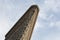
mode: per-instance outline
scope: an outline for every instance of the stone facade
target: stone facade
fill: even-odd
[[[37,6],[35,5],[34,5],[30,7],[27,11],[18,21],[8,33],[6,34],[5,39],[6,40],[30,40],[34,27],[37,17],[39,10]]]

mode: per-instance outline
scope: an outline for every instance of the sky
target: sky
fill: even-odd
[[[4,40],[5,38],[6,33],[9,31],[18,20],[26,11],[31,5],[38,5],[39,9],[40,9],[38,17],[35,25],[34,30],[32,35],[31,40],[60,40],[60,0],[0,0],[0,40]]]

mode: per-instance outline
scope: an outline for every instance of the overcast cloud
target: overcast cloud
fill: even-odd
[[[0,0],[0,40],[4,40],[5,38],[6,33],[8,32],[17,21],[26,11],[31,5],[36,4],[38,5],[40,10],[39,13],[37,21],[34,29],[33,34],[31,38],[31,40],[60,40],[60,0]]]

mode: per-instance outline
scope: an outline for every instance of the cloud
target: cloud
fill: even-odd
[[[59,12],[60,8],[60,0],[45,0],[44,7],[45,5],[45,8],[49,10],[50,9],[51,9],[55,12]]]
[[[50,22],[49,25],[51,27],[55,27],[60,28],[60,21],[55,21],[57,22]]]
[[[57,26],[55,25],[57,20],[58,21],[59,18],[59,15],[58,12],[60,12],[59,10],[60,10],[60,6],[59,5],[60,4],[60,1],[59,0],[46,0],[44,1],[44,4],[41,5],[40,7],[39,18],[40,18],[40,21],[41,21],[42,18],[42,22],[39,22],[39,25],[40,23],[44,25],[44,23],[47,23],[47,24],[45,24],[45,27],[46,25],[49,25],[50,27]],[[58,15],[58,18],[57,15]],[[42,22],[44,22],[42,23]],[[43,6],[42,6],[43,5]],[[46,21],[46,22],[45,22]],[[39,26],[40,26],[40,25]]]
[[[55,26],[55,23],[54,22],[50,22],[50,25],[48,26],[53,27]]]
[[[55,25],[59,28],[60,28],[60,21],[57,21]]]
[[[60,34],[58,33],[50,33],[50,34],[45,36],[43,39],[44,40],[60,40]]]
[[[9,24],[7,20],[6,21],[6,17],[3,19],[0,18],[1,19],[0,22],[0,40],[4,40],[5,37],[4,37],[7,32],[7,30],[11,29],[9,28]]]
[[[24,0],[0,0],[0,13],[1,15],[0,15],[1,17],[0,18],[1,20],[0,20],[0,35],[2,35],[0,37],[1,40],[5,40],[3,39],[5,35],[7,32],[12,27],[12,25],[14,25],[14,24],[22,16],[22,14],[24,14],[25,10],[27,10],[29,6],[30,7],[32,4],[37,4],[40,7],[40,11],[38,16],[38,19],[36,25],[35,25],[35,29],[34,30],[36,30],[34,31],[34,35],[36,35],[36,36],[33,36],[33,39],[34,39],[34,37],[38,40],[40,40],[40,36],[39,35],[41,35],[42,38],[45,38],[43,40],[47,39],[46,40],[49,40],[49,39],[52,40],[53,39],[53,40],[57,40],[58,39],[59,40],[60,38],[59,38],[60,36],[57,36],[58,33],[56,35],[54,33],[51,33],[50,34],[48,33],[48,35],[46,35],[47,32],[46,31],[48,31],[47,29],[51,30],[52,28],[57,27],[60,28],[60,21],[58,21],[58,19],[57,19],[58,17],[56,16],[56,13],[60,17],[60,15],[58,13],[60,13],[60,0],[43,0],[44,2],[43,3],[41,2],[41,4],[39,3],[38,2],[40,2],[40,0],[26,0],[24,1]],[[45,37],[42,36],[45,35]],[[37,32],[37,30],[39,31]],[[43,34],[44,32],[45,34]],[[56,39],[54,39],[55,37]],[[38,1],[38,2],[35,1]],[[38,38],[35,37],[38,37]],[[58,31],[58,30],[56,29]],[[42,32],[42,31],[44,31]],[[41,32],[39,33],[39,32]],[[35,34],[35,33],[37,33]],[[40,34],[40,33],[42,33]],[[4,30],[3,29],[4,29]],[[39,30],[38,29],[39,29]],[[40,30],[41,30],[41,31]],[[50,32],[50,31],[49,31]],[[46,32],[46,33],[45,32]],[[60,34],[59,34],[60,35]],[[52,35],[53,35],[53,36]],[[55,35],[55,36],[54,35]],[[42,40],[42,39],[41,40]]]
[[[45,20],[49,20],[54,16],[55,18],[55,14],[60,15],[58,14],[60,11],[60,4],[59,6],[60,2],[59,0],[46,0],[43,2],[45,3],[41,5],[40,8],[40,15],[39,13],[40,18],[44,19]]]

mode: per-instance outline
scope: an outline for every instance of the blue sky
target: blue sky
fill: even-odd
[[[60,40],[60,0],[0,0],[0,40],[4,40],[5,38],[6,33],[8,32],[17,21],[26,11],[30,6],[35,4],[38,5],[40,10],[39,13],[37,21],[32,35],[31,40]]]

